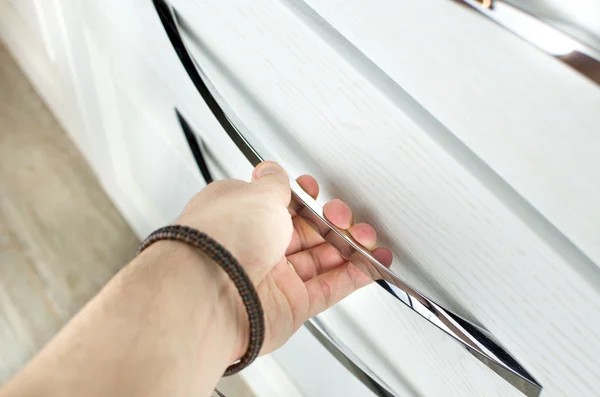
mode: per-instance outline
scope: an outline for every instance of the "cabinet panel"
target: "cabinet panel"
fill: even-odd
[[[172,115],[169,120],[156,119],[146,111],[144,102],[134,99],[128,92],[128,85],[120,80],[115,72],[108,55],[95,42],[93,38],[89,38],[90,47],[94,49],[92,58],[103,122],[103,138],[108,148],[109,157],[108,162],[114,185],[109,191],[140,237],[144,237],[153,230],[168,223],[172,222],[192,196],[204,186],[202,179],[193,165],[184,161],[168,140],[164,136],[161,130],[182,135],[172,105],[167,102],[168,110]]]
[[[574,269],[600,278],[600,174],[596,171],[600,165],[596,148],[600,146],[600,87],[559,61],[533,47],[510,32],[467,7],[446,0],[415,3],[390,0],[362,1],[285,0],[290,9],[324,38],[397,106],[421,107],[430,114],[421,117],[431,125],[427,133],[443,146],[510,206],[550,243],[572,252]],[[564,7],[576,7],[573,2]]]
[[[513,207],[478,178],[466,165],[430,134],[431,125],[420,123],[409,103],[399,107],[314,29],[287,7],[264,1],[253,2],[178,0],[173,2],[179,11],[191,51],[239,117],[295,175],[308,171],[322,179],[325,198],[340,196],[357,208],[357,219],[371,221],[398,255],[392,268],[424,292],[458,312],[486,326],[545,387],[545,395],[594,394],[599,382],[595,374],[600,366],[600,337],[596,331],[598,318],[587,315],[598,311],[600,299],[595,281],[577,272],[560,247],[548,243]],[[353,331],[356,349],[393,384],[413,395],[515,395],[515,391],[474,359],[410,313],[392,317],[389,308],[392,303],[371,286],[324,315],[336,328]],[[436,373],[435,379],[423,374]]]
[[[161,216],[160,224],[155,224],[156,228],[172,222],[176,219],[190,199],[206,185],[195,168],[183,162],[167,140],[158,132],[156,128],[168,128],[174,132],[181,133],[179,126],[174,122],[169,125],[157,125],[152,118],[145,115],[132,101],[128,95],[121,93],[118,104],[121,114],[124,134],[122,143],[126,148],[127,158],[122,165],[123,168],[128,167],[135,182],[145,199],[149,200]]]
[[[324,350],[319,341],[314,338],[306,328],[301,327],[285,345],[272,354],[277,360],[289,377],[293,379],[303,396],[310,397],[314,396],[377,397],[371,391],[356,378],[351,375],[328,351]]]
[[[130,9],[123,7],[102,8],[90,3],[86,6],[85,17],[87,26],[103,48],[111,54],[114,76],[121,84],[126,85],[130,96],[139,103],[143,102],[145,111],[161,122],[169,123],[174,120],[176,107],[181,112],[204,143],[207,159],[216,178],[231,177],[246,180],[251,176],[252,167],[222,130],[188,79],[170,43],[166,37],[151,2],[138,3],[136,9],[131,2]],[[173,145],[185,162],[193,166],[193,160],[187,143],[180,130],[162,129],[158,131]],[[147,33],[130,31],[128,22],[134,14],[136,21],[146,20]]]
[[[322,201],[339,196],[355,207],[357,221],[371,221],[397,256],[392,268],[433,299],[488,328],[545,387],[545,396],[594,395],[600,387],[600,319],[600,297],[597,273],[581,271],[582,257],[565,252],[565,240],[553,245],[536,219],[571,240],[593,260],[598,253],[597,181],[594,153],[597,125],[593,120],[599,99],[582,78],[530,49],[511,35],[446,2],[425,3],[376,1],[368,2],[189,0],[172,0],[182,18],[190,50],[241,119],[294,175],[313,173],[322,183]],[[211,165],[219,174],[247,179],[252,168],[220,129],[179,64],[149,0],[97,2],[68,2],[56,7],[57,35],[51,33],[52,61],[34,62],[42,47],[35,31],[0,28],[4,37],[8,37],[47,93],[68,92],[58,110],[72,131],[85,131],[83,147],[111,196],[141,237],[172,219],[202,183],[173,112],[179,108],[206,145]],[[409,311],[395,315],[389,308],[397,303],[375,286],[369,286],[324,314],[320,320],[345,334],[345,343],[395,389],[406,396],[517,396],[517,392],[441,333]],[[484,165],[519,196],[512,202],[476,168]],[[275,355],[282,363],[299,358],[292,344]],[[328,371],[326,363],[315,360],[305,364],[318,371]],[[20,38],[37,51],[24,51],[15,38]],[[528,215],[518,208],[525,204],[537,211]],[[579,97],[565,100],[572,89]],[[293,381],[311,381],[298,375]],[[487,92],[503,92],[499,98]],[[11,20],[0,13],[3,23]],[[76,23],[82,13],[84,24]]]

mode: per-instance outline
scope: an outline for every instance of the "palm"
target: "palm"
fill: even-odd
[[[359,288],[368,284],[371,280],[351,263],[346,261],[336,249],[328,243],[324,239],[307,221],[291,210],[294,227],[294,232],[286,254],[259,284],[257,289],[264,308],[266,332],[262,353],[267,353],[281,346],[306,320],[328,308]],[[376,234],[373,228],[366,224],[352,225],[352,212],[342,201],[335,200],[326,204],[324,208],[326,217],[338,227],[348,230],[357,241],[369,249],[375,249]],[[303,176],[297,179],[302,188],[314,198],[318,196],[318,185],[315,179],[309,176]],[[372,252],[384,264],[391,264],[391,254],[387,249],[379,248]]]

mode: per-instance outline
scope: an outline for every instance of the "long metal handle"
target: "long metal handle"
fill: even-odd
[[[313,222],[326,239],[340,251],[344,257],[350,260],[360,269],[391,295],[460,343],[481,361],[527,396],[536,397],[541,393],[541,386],[496,340],[485,330],[442,307],[410,286],[394,273],[374,258],[370,251],[355,241],[347,231],[337,228],[325,218],[322,207],[296,183],[295,179],[289,176],[295,208],[300,209],[299,214]],[[186,48],[181,36],[176,12],[163,0],[153,0],[166,31],[182,63],[195,86],[215,117],[229,136],[250,162],[255,166],[265,160],[277,160],[245,126],[228,106],[201,68],[196,64]]]
[[[201,143],[199,143],[195,133],[194,132],[187,121],[179,111],[180,110],[175,109],[175,113],[177,118],[185,137],[191,152],[194,158],[200,172],[204,180],[207,185],[213,181],[213,178],[211,174],[203,154],[202,152]]]
[[[524,40],[566,64],[600,86],[600,42],[594,42],[595,46],[590,46],[535,16],[506,1],[490,0],[452,0],[470,7]],[[516,0],[511,3],[518,3]]]
[[[376,397],[394,397],[393,389],[382,380],[367,366],[357,357],[352,355],[349,349],[342,344],[327,328],[324,324],[322,324],[318,317],[314,317],[305,323],[304,325],[323,346],[350,372],[366,386]]]

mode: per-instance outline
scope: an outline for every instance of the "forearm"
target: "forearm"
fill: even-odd
[[[236,345],[237,337],[236,292],[231,283],[217,265],[183,243],[173,242],[160,242],[151,247],[119,273],[42,351],[0,394],[4,396],[23,395],[60,395],[197,396],[208,396],[225,369],[245,347]]]

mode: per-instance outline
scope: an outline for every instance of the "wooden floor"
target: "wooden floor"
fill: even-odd
[[[133,257],[139,241],[103,191],[90,168],[0,42],[0,356],[0,385],[24,365],[81,306],[87,301],[126,263]],[[219,389],[229,397],[247,397],[252,395],[240,378],[232,377],[221,383]]]

